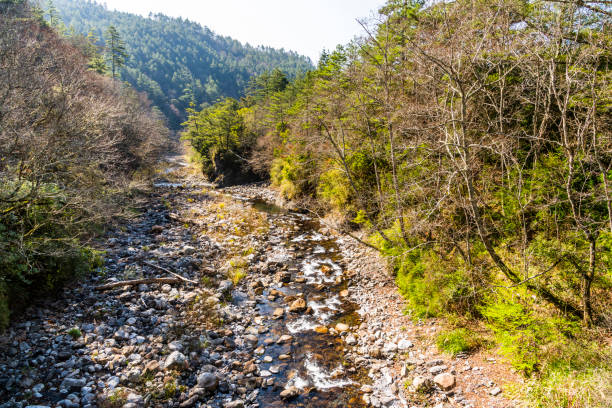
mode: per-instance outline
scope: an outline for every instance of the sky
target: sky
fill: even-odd
[[[363,31],[356,19],[371,17],[385,2],[384,0],[198,0],[100,0],[111,10],[115,9],[147,16],[151,12],[156,13],[160,12],[169,16],[188,18],[208,27],[219,35],[228,36],[253,46],[262,45],[291,50],[310,57],[315,64],[323,49],[332,50],[339,44],[345,44],[358,35],[362,35]]]

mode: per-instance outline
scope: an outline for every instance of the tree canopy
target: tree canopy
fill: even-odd
[[[177,129],[186,117],[186,110],[193,101],[198,108],[213,103],[220,98],[229,97],[238,98],[242,95],[251,77],[279,68],[291,77],[313,68],[309,59],[294,52],[265,47],[254,47],[217,34],[197,23],[181,18],[173,18],[160,14],[151,15],[147,18],[128,13],[112,11],[95,2],[72,0],[54,0],[55,7],[64,24],[76,32],[85,35],[91,33],[102,41],[101,46],[109,47],[105,34],[111,24],[125,42],[125,50],[130,57],[118,72],[120,78],[129,83],[137,90],[147,92],[151,100],[166,116],[172,128]]]

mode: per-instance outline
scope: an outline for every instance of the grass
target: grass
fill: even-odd
[[[612,407],[612,369],[590,369],[582,371],[556,370],[550,373],[543,378],[533,379],[527,383],[527,387],[522,390],[524,403],[523,407],[546,408],[607,408]],[[513,393],[520,392],[517,386]]]
[[[82,334],[79,328],[75,327],[68,330],[67,333],[69,335],[75,340],[81,337],[82,335]]]
[[[247,262],[244,258],[238,257],[233,259],[229,261],[230,267],[228,271],[228,276],[236,286],[246,275],[246,273],[248,266]]]
[[[481,342],[477,334],[465,328],[459,328],[449,331],[443,331],[439,333],[436,339],[436,344],[439,350],[455,355],[460,353],[473,351],[478,348]]]

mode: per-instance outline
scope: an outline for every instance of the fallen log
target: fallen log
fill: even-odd
[[[139,279],[123,281],[114,282],[98,286],[93,289],[97,291],[102,291],[118,287],[127,286],[133,286],[143,284],[170,284],[181,283],[182,279],[166,277],[164,278],[153,278]]]

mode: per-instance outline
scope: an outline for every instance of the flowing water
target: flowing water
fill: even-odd
[[[274,379],[274,385],[260,388],[257,399],[261,407],[365,407],[360,389],[362,385],[370,382],[367,373],[367,369],[355,367],[345,356],[350,346],[332,329],[340,322],[354,328],[360,324],[358,306],[341,295],[349,287],[350,282],[342,266],[343,262],[339,247],[334,239],[319,232],[322,225],[306,215],[285,210],[264,200],[233,194],[233,198],[267,215],[269,229],[268,246],[264,254],[273,271],[285,274],[285,283],[278,282],[267,286],[254,298],[241,291],[241,287],[233,291],[233,303],[238,307],[255,304],[260,317],[254,319],[258,344],[266,346],[262,355],[258,355],[260,374],[265,380]],[[184,165],[180,161],[172,159],[173,169],[165,173],[170,179],[158,179],[155,187],[189,189],[200,185],[173,182],[171,175],[173,170]],[[308,308],[305,312],[289,313],[287,297],[304,298]],[[289,400],[281,399],[280,392],[291,387],[299,389],[299,396]],[[277,308],[285,308],[284,318],[276,319],[272,317]],[[281,344],[275,341],[284,335],[292,335],[294,340]],[[281,360],[282,355],[290,357]]]
[[[261,316],[271,317],[275,309],[286,307],[286,296],[303,297],[307,301],[308,312],[293,313],[287,312],[282,319],[265,318],[266,330],[258,335],[260,344],[270,344],[270,340],[286,334],[292,335],[295,339],[289,344],[271,344],[265,348],[265,356],[273,357],[271,362],[259,364],[263,375],[275,378],[275,384],[285,384],[284,388],[295,386],[301,391],[299,398],[283,402],[279,396],[283,388],[271,386],[260,390],[258,401],[262,407],[360,407],[365,406],[361,397],[360,387],[367,381],[367,373],[356,368],[343,357],[348,347],[341,336],[331,334],[323,328],[330,328],[341,322],[355,327],[361,322],[357,310],[358,306],[342,297],[341,293],[349,284],[342,266],[342,257],[335,240],[318,232],[321,226],[304,214],[285,211],[262,200],[252,200],[251,205],[256,209],[267,213],[271,232],[270,247],[266,254],[282,268],[285,274],[292,274],[287,283],[279,283],[272,287],[266,287],[257,299],[257,308]],[[278,360],[284,354],[291,356],[289,360]],[[275,291],[279,291],[283,295],[268,297]],[[274,235],[276,230],[283,233]],[[243,298],[235,302],[247,301]]]

